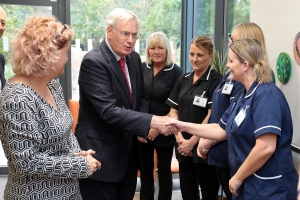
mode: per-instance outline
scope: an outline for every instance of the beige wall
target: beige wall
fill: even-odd
[[[265,36],[270,65],[275,74],[276,80],[276,84],[284,93],[288,101],[292,114],[294,130],[293,143],[294,144],[300,147],[300,65],[295,61],[293,53],[293,42],[296,35],[300,30],[300,0],[251,0],[250,15],[250,21],[258,24],[262,29]],[[285,52],[289,54],[292,62],[292,74],[288,83],[284,85],[278,79],[276,73],[276,67],[277,57],[281,52]],[[294,160],[296,165],[299,166],[299,155],[294,154]]]

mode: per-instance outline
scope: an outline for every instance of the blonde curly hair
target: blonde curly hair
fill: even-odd
[[[72,33],[69,27],[65,25],[58,21],[55,17],[51,16],[45,17],[35,17],[37,16],[28,18],[25,24],[21,29],[18,34],[16,38],[11,45],[11,60],[12,70],[18,75],[23,75],[27,76],[31,75],[40,76],[46,76],[55,70],[55,64],[58,60],[60,51],[64,46],[68,44],[72,37]]]

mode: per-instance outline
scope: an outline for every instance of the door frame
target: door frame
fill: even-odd
[[[51,6],[52,8],[52,15],[54,15],[57,19],[63,23],[68,24],[70,24],[70,0],[25,0],[27,1],[21,0],[0,0],[0,4],[11,4],[16,5],[37,6]],[[58,77],[60,83],[63,89],[64,95],[67,104],[69,99],[71,99],[72,95],[71,86],[71,55],[70,50],[68,54],[69,58],[64,70],[64,74]],[[0,166],[0,175],[3,175],[8,174],[8,167],[6,166]]]

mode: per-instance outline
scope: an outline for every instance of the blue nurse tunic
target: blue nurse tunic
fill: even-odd
[[[235,81],[230,78],[229,79],[230,72],[228,72],[228,73],[224,75],[221,81],[214,91],[212,100],[211,111],[211,115],[208,123],[217,123],[221,120],[220,119],[230,105],[230,100],[234,98],[239,91],[245,87],[240,83]],[[228,159],[228,145],[227,140],[218,143],[210,149],[210,150],[207,157],[208,164],[224,168],[229,168]],[[222,90],[225,84],[226,84],[230,83],[234,85],[230,94],[224,94],[223,95]]]
[[[291,115],[289,107],[284,95],[273,83],[265,84],[259,84],[255,81],[249,90],[245,95],[245,89],[240,92],[220,120],[219,125],[226,131],[228,142],[229,162],[231,173],[233,176],[245,160],[254,146],[257,138],[261,135],[267,133],[272,133],[277,135],[276,150],[263,166],[252,175],[245,179],[238,191],[238,196],[233,195],[233,199],[278,200],[295,200],[297,195],[297,186],[298,178],[296,170],[293,164],[291,149],[291,145],[293,130]],[[239,125],[235,121],[236,117],[243,108],[245,116]]]

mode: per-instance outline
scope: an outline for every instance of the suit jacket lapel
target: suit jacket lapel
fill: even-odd
[[[130,97],[130,93],[128,87],[126,79],[120,66],[114,55],[111,51],[107,45],[105,40],[103,40],[100,45],[100,47],[103,51],[103,53],[107,60],[111,69],[116,77],[116,78],[123,90],[129,102],[131,107],[132,107],[132,102]],[[129,74],[131,74],[130,71]]]

